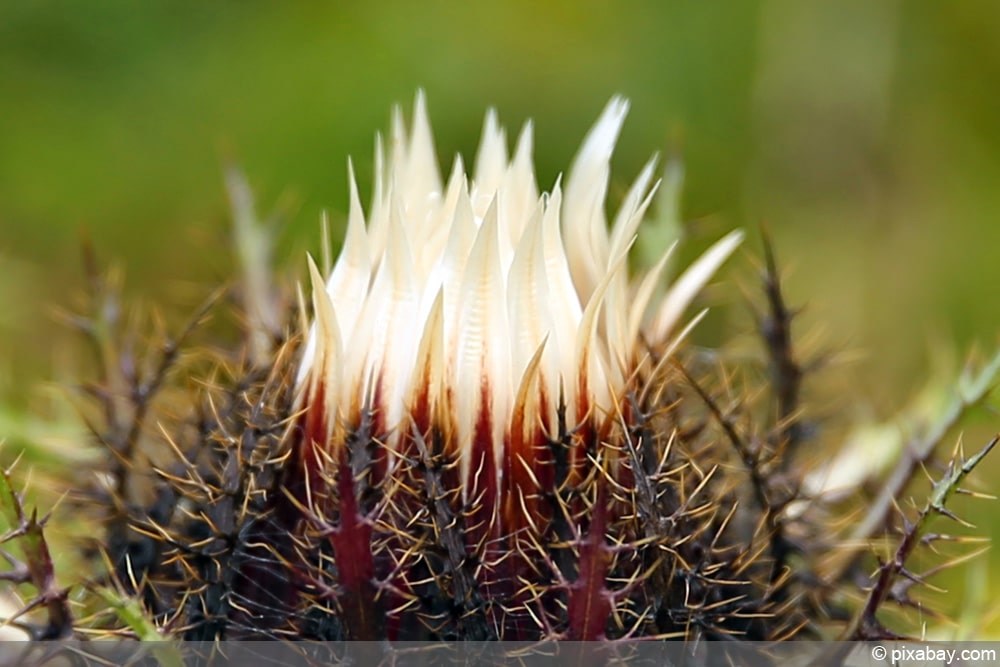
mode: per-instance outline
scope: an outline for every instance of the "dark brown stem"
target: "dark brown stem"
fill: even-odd
[[[765,264],[762,279],[768,306],[768,314],[758,317],[758,330],[765,343],[768,353],[771,382],[777,404],[777,416],[775,426],[775,448],[779,467],[783,470],[788,470],[796,446],[801,438],[802,426],[799,417],[800,392],[803,372],[794,355],[791,327],[795,313],[787,307],[782,291],[782,287],[772,243],[766,231],[762,230]]]

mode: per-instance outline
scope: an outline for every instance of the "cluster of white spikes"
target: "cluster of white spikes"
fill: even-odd
[[[609,161],[629,105],[621,98],[613,98],[584,142],[562,188],[559,179],[548,194],[539,194],[532,165],[532,124],[525,124],[509,159],[505,133],[489,111],[471,182],[459,157],[446,183],[441,180],[423,96],[418,94],[411,131],[407,134],[398,108],[394,115],[387,159],[381,139],[376,139],[374,195],[366,220],[351,169],[349,218],[342,250],[326,280],[311,262],[315,319],[309,333],[299,377],[304,399],[322,397],[331,443],[367,409],[379,411],[393,443],[421,395],[450,420],[457,443],[471,442],[483,411],[488,411],[494,455],[501,458],[514,413],[521,410],[525,428],[553,426],[558,400],[564,398],[570,424],[594,415],[576,414],[578,404],[611,415],[636,363],[642,335],[655,345],[670,346],[686,306],[741,240],[737,231],[716,243],[674,283],[656,307],[649,307],[672,247],[665,249],[663,260],[637,281],[628,280],[626,258],[653,193],[654,160],[641,171],[609,228],[604,211],[609,179]]]

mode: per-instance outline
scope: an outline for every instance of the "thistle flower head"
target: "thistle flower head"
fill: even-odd
[[[446,181],[440,177],[424,99],[419,94],[410,133],[396,111],[388,149],[377,139],[372,205],[365,215],[351,171],[349,219],[342,251],[329,277],[324,280],[312,264],[314,322],[309,333],[299,377],[312,440],[328,450],[337,448],[366,412],[376,421],[375,430],[394,451],[410,433],[434,428],[446,434],[446,447],[459,462],[466,501],[473,488],[501,490],[510,460],[535,460],[529,449],[556,430],[560,404],[571,427],[587,424],[598,430],[620,411],[620,402],[638,366],[645,362],[644,343],[663,351],[677,336],[685,307],[742,239],[738,231],[720,240],[655,303],[651,303],[672,247],[664,249],[663,259],[647,274],[630,281],[626,259],[655,190],[653,159],[645,166],[627,193],[609,227],[605,212],[610,158],[629,106],[623,98],[612,99],[583,143],[563,185],[562,178],[540,195],[532,164],[533,127],[529,121],[520,132],[512,158],[508,154],[505,131],[489,111],[471,179],[458,156]]]
[[[799,359],[773,253],[765,238],[764,310],[755,313],[767,349],[768,377],[693,356],[665,364],[698,317],[685,320],[687,306],[743,238],[737,231],[721,239],[672,282],[664,277],[670,246],[646,273],[629,276],[628,257],[655,189],[653,161],[642,170],[610,222],[605,216],[610,157],[628,108],[613,98],[584,142],[567,175],[540,194],[531,165],[532,125],[520,133],[512,158],[494,114],[489,113],[471,179],[457,158],[446,182],[439,177],[424,101],[419,96],[410,132],[396,113],[389,145],[377,142],[373,201],[365,213],[351,172],[349,220],[340,256],[326,278],[311,261],[313,315],[296,375],[294,337],[271,354],[269,326],[250,305],[240,355],[223,354],[210,380],[173,372],[180,346],[215,301],[211,299],[177,340],[163,340],[161,362],[145,376],[128,337],[118,338],[113,291],[94,278],[93,315],[83,322],[108,377],[92,391],[107,421],[94,434],[115,453],[97,495],[106,511],[105,551],[115,589],[97,590],[98,620],[110,605],[136,637],[159,636],[162,628],[191,641],[272,637],[316,639],[614,640],[635,637],[774,640],[825,636],[842,619],[841,639],[895,638],[878,617],[886,603],[928,611],[910,592],[941,567],[915,574],[907,562],[919,545],[955,539],[926,531],[934,516],[956,517],[943,504],[998,439],[970,458],[958,452],[922,508],[906,516],[901,499],[963,408],[985,399],[1000,369],[1000,354],[978,373],[963,376],[955,403],[929,421],[856,522],[871,470],[860,476],[855,446],[819,468],[800,455],[820,444],[799,399],[804,366]],[[77,625],[56,584],[41,522],[27,515],[6,473],[0,476],[0,511],[23,541],[24,562],[4,551],[9,568],[0,578],[39,591],[20,614],[44,605],[50,621],[37,637],[67,636]],[[191,415],[151,436],[143,424],[167,424],[167,401],[151,401],[161,385],[184,385],[179,400]],[[880,563],[871,576],[859,545],[878,538]],[[245,293],[280,310],[286,300],[251,287]],[[900,535],[887,560],[882,535]],[[246,359],[246,367],[227,369],[236,356]],[[898,457],[902,437],[886,440]]]

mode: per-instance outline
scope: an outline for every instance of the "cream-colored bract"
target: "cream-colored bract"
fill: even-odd
[[[498,470],[512,430],[552,427],[560,398],[565,401],[569,424],[612,413],[639,358],[640,341],[669,347],[688,304],[743,239],[739,230],[722,238],[672,284],[659,303],[651,304],[672,246],[648,275],[629,280],[626,259],[653,194],[655,159],[641,171],[609,226],[605,213],[610,158],[628,109],[625,99],[612,99],[582,145],[563,186],[558,179],[549,192],[540,195],[532,165],[533,128],[530,122],[520,132],[512,158],[508,156],[506,136],[493,111],[488,113],[471,180],[460,157],[455,160],[446,183],[439,173],[424,97],[418,93],[411,131],[407,133],[398,109],[394,115],[389,147],[376,140],[374,198],[366,219],[351,170],[349,219],[342,249],[330,276],[324,279],[310,260],[315,320],[309,332],[299,375],[301,401],[322,401],[329,446],[335,446],[363,409],[377,410],[391,446],[419,403],[450,424],[465,478],[470,474],[466,444],[481,436],[487,423]]]

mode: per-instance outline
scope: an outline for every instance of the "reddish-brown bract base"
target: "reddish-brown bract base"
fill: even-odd
[[[527,640],[559,635],[572,640],[604,639],[615,595],[608,580],[613,558],[606,539],[610,512],[622,510],[622,503],[613,501],[608,484],[632,483],[631,466],[613,464],[621,452],[604,441],[617,431],[606,417],[599,426],[585,398],[575,408],[586,420],[572,429],[565,424],[565,409],[552,427],[527,423],[525,405],[517,405],[499,458],[494,450],[489,381],[482,380],[479,407],[472,443],[454,443],[453,428],[435,411],[428,392],[419,393],[409,420],[410,434],[399,433],[394,453],[386,450],[390,438],[377,411],[362,412],[353,423],[331,429],[320,382],[301,414],[291,468],[302,480],[287,480],[302,513],[298,531],[311,523],[320,527],[319,536],[330,544],[332,568],[320,568],[314,552],[300,550],[295,568],[305,587],[327,590],[350,639],[415,639],[448,637],[457,628],[478,622],[483,638]],[[443,501],[452,525],[438,521],[426,535],[423,516],[440,512]],[[462,479],[456,460],[462,447],[471,453],[467,479]],[[431,495],[420,488],[431,475],[444,486]],[[457,531],[462,535],[460,545],[448,544],[444,533]],[[449,567],[433,564],[450,545]],[[448,600],[439,610],[430,599]],[[329,440],[334,432],[345,433],[342,440]],[[418,557],[413,550],[419,546],[428,552]],[[548,405],[548,397],[541,395],[539,405]]]

